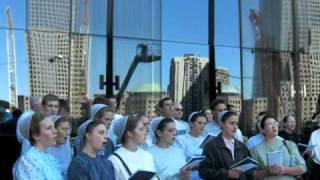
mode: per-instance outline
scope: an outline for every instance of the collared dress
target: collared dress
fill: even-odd
[[[262,169],[268,166],[267,157],[267,153],[270,152],[278,151],[282,152],[282,157],[283,165],[286,166],[296,167],[297,166],[302,168],[303,172],[306,172],[306,165],[304,159],[301,157],[296,144],[294,142],[288,141],[286,139],[287,148],[285,145],[283,141],[285,140],[278,138],[276,138],[274,142],[270,144],[264,141],[264,142],[258,145],[251,150],[252,159],[253,157],[257,162],[258,160],[258,169]],[[272,176],[266,177],[262,180],[294,180],[295,178],[294,176],[286,175],[280,175],[276,176]]]
[[[57,161],[54,157],[47,153],[39,150],[39,149],[33,146],[28,150],[30,151],[27,152],[19,158],[16,164],[17,165],[14,174],[14,178],[17,180],[62,180],[63,178],[59,170],[58,162]]]

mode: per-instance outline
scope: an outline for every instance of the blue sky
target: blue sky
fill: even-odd
[[[161,82],[163,91],[166,91],[169,81],[169,76],[170,60],[176,56],[182,56],[186,53],[191,53],[201,56],[208,57],[208,35],[207,18],[208,9],[207,4],[209,0],[201,0],[197,1],[191,0],[166,0],[163,1],[162,32],[162,61],[156,63],[152,66],[147,64],[139,64],[136,71],[141,73],[135,73],[128,88],[134,90],[139,82]],[[216,22],[215,27],[216,49],[216,66],[228,68],[232,76],[240,77],[240,67],[239,60],[240,56],[239,45],[239,33],[237,0],[224,1],[216,0]],[[105,91],[98,90],[98,74],[105,74],[105,52],[106,46],[104,34],[105,34],[105,13],[104,8],[106,5],[104,0],[96,0],[89,4],[90,20],[90,33],[96,34],[91,37],[90,83],[89,94],[102,93]],[[12,9],[12,15],[14,23],[14,27],[18,29],[24,29],[26,24],[25,1],[21,0],[0,0],[0,40],[0,42],[6,42],[6,33],[7,21],[4,12],[4,8],[9,5]],[[25,35],[23,30],[14,30],[16,46],[18,94],[29,95],[28,82],[28,75],[25,50]],[[120,50],[115,49],[114,54],[118,68],[114,72],[124,76],[125,69],[128,69],[127,61],[131,60],[135,53],[136,40],[116,38],[114,46]],[[6,43],[0,43],[0,82],[1,86],[0,99],[8,99],[7,59],[6,54]],[[245,75],[249,76],[252,75],[253,63],[253,57],[249,53],[245,53],[246,60]],[[252,82],[245,81],[246,85],[245,96],[250,97]],[[240,80],[237,78],[230,78],[231,83],[240,90]],[[247,41],[252,41],[251,36],[250,27],[243,33]],[[249,3],[243,16],[246,16],[247,8],[253,6],[258,6],[254,3]],[[160,41],[146,41],[147,44],[158,43]],[[143,74],[154,74],[151,76],[146,76]],[[248,20],[243,22],[248,23]]]

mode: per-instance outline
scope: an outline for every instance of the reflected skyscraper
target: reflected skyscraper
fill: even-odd
[[[202,57],[196,56],[192,54],[186,54],[182,57],[175,57],[171,60],[170,73],[170,78],[169,93],[173,101],[182,103],[187,114],[193,111],[197,111],[209,104],[208,81],[208,57]]]
[[[49,93],[57,94],[59,98],[70,100],[71,117],[79,117],[81,114],[81,106],[80,101],[82,96],[85,96],[87,92],[86,83],[86,72],[88,55],[88,38],[84,35],[73,33],[75,28],[76,11],[81,11],[76,1],[64,0],[47,1],[39,0],[27,0],[27,22],[26,43],[29,68],[30,92],[30,96],[43,96]]]

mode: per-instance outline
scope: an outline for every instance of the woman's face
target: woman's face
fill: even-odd
[[[232,115],[223,122],[221,124],[223,132],[223,134],[229,137],[234,137],[235,134],[238,128],[238,120],[239,120],[238,116],[234,115]]]
[[[61,122],[60,122],[56,130],[57,130],[57,142],[58,146],[60,144],[64,144],[69,136],[70,134],[71,126],[70,128],[70,123],[65,121]]]
[[[40,132],[38,135],[34,135],[34,137],[37,143],[41,145],[42,147],[47,148],[56,144],[57,132],[55,128],[54,127],[54,123],[52,119],[48,117],[45,118],[45,119],[41,121],[39,125],[40,125]]]
[[[207,119],[203,116],[199,116],[194,122],[191,122],[191,130],[193,134],[200,135],[203,131],[205,126],[206,120]]]
[[[105,125],[108,131],[109,127],[110,128],[114,115],[114,114],[115,113],[109,111],[105,112],[103,116],[99,119],[96,120],[101,121],[102,121]]]
[[[168,145],[172,145],[174,142],[176,134],[176,130],[175,123],[173,122],[171,122],[166,124],[164,129],[162,130],[164,131],[158,130],[157,129],[158,137],[158,138]]]
[[[145,116],[142,117],[143,124],[145,128],[147,133],[149,132],[149,128],[150,120]]]
[[[206,115],[207,122],[208,122],[212,121],[213,117],[212,113],[210,109],[208,109],[204,111],[205,117]]]
[[[133,142],[134,142],[138,145],[144,144],[146,139],[146,129],[144,124],[142,120],[141,120],[139,121],[138,121],[137,125],[133,132],[129,132],[129,133],[132,138]]]
[[[287,129],[293,131],[295,130],[296,125],[296,121],[294,117],[293,116],[289,116],[287,119],[286,126]]]
[[[264,122],[264,126],[263,131],[265,136],[268,137],[276,137],[278,134],[278,122],[273,118],[269,118]]]
[[[105,125],[103,124],[99,124],[99,125],[95,127],[92,131],[93,132],[87,132],[86,135],[86,145],[88,144],[92,146],[94,148],[92,149],[98,150],[102,149],[107,142],[107,130]]]

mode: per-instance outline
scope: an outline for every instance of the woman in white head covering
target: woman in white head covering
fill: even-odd
[[[155,172],[155,168],[154,161],[152,155],[139,147],[140,145],[145,143],[146,129],[143,123],[143,119],[139,116],[130,116],[121,118],[114,122],[113,126],[114,132],[119,139],[119,143],[123,145],[113,153],[108,159],[112,162],[114,169],[115,178],[118,180],[124,180],[129,179],[129,177],[137,171],[140,170]]]
[[[81,139],[82,144],[81,145],[81,151],[72,161],[68,169],[68,180],[90,179],[95,180],[95,179],[104,180],[114,180],[114,173],[112,165],[110,161],[103,157],[96,154],[100,150],[101,150],[107,141],[107,131],[106,127],[104,123],[100,121],[86,121],[83,125],[81,129],[79,129],[79,136]]]
[[[161,180],[168,180],[186,178],[190,175],[188,171],[180,171],[180,170],[186,162],[186,158],[183,151],[180,147],[172,146],[175,140],[176,132],[175,124],[173,120],[169,118],[165,118],[160,120],[155,120],[151,122],[151,130],[153,131],[153,135],[157,142],[147,150],[153,155],[155,162],[156,166],[157,174]]]
[[[113,119],[114,114],[113,109],[103,104],[94,104],[91,109],[91,115],[90,119],[83,123],[83,125],[82,123],[78,129],[78,136],[79,134],[79,130],[84,128],[82,126],[88,121],[99,121],[103,122],[106,126],[107,130],[109,130],[109,128]],[[109,138],[108,137],[107,143],[103,149],[98,151],[99,154],[104,156],[107,158],[115,149],[111,139]],[[84,142],[80,142],[81,140],[81,138],[77,137],[75,140],[75,146],[77,154],[79,151],[80,153],[80,144]]]
[[[55,115],[53,115],[49,117],[54,121],[55,129],[57,130],[57,134],[56,143],[55,145],[48,148],[47,152],[56,158],[59,164],[59,167],[61,172],[64,177],[64,179],[67,179],[67,170],[70,163],[73,155],[73,151],[71,147],[70,140],[70,136],[71,124],[67,118],[63,116]]]
[[[56,131],[54,127],[54,123],[50,117],[46,117],[42,114],[36,113],[32,115],[29,128],[28,138],[32,146],[27,152],[20,157],[16,163],[16,168],[14,174],[14,178],[18,180],[36,179],[57,180],[62,180],[63,178],[59,170],[58,164],[55,158],[46,152],[48,147],[54,145],[56,142]]]
[[[25,154],[31,147],[31,145],[29,139],[30,122],[33,114],[34,114],[33,112],[29,112],[29,113],[22,114],[24,115],[20,117],[20,123],[18,124],[17,131],[17,136],[19,133],[19,138],[22,142],[21,155]]]
[[[188,159],[189,159],[193,156],[202,154],[202,148],[199,147],[205,138],[206,137],[201,134],[203,134],[204,126],[205,128],[206,119],[205,115],[199,112],[194,112],[190,114],[188,119],[190,127],[190,132],[184,135],[178,136],[176,140],[178,145],[183,149],[187,158]]]
[[[184,135],[178,136],[177,137],[176,141],[179,146],[183,149],[187,159],[188,160],[193,157],[202,155],[203,150],[200,146],[205,139],[205,136],[203,136],[203,133],[206,122],[206,116],[202,113],[198,112],[194,112],[189,115],[189,116],[188,120],[190,128],[190,132]],[[197,170],[193,169],[192,173],[190,175],[190,180],[195,180],[200,179],[199,175]]]

